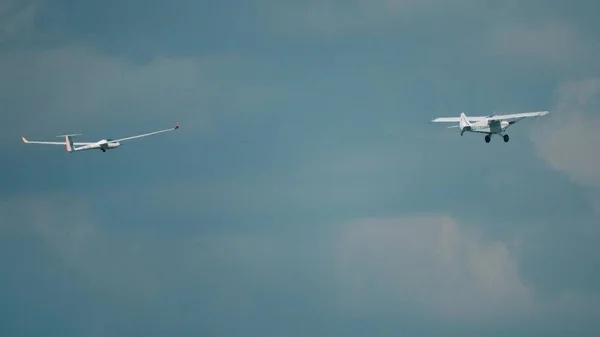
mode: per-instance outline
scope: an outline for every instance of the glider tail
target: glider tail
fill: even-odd
[[[60,135],[56,137],[64,137],[65,141],[65,148],[67,152],[71,152],[75,151],[75,146],[74,148],[72,137],[77,136],[79,136],[79,134],[68,134],[64,135]]]
[[[461,134],[466,131],[470,131],[471,129],[471,124],[468,120],[464,112],[463,111],[460,115],[460,119],[459,124],[461,130]]]

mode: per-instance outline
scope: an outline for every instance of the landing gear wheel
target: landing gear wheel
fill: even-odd
[[[486,143],[490,143],[491,139],[490,135],[486,135],[485,137],[485,141]]]
[[[100,149],[103,151],[101,152],[106,152],[106,150],[104,149]]]
[[[509,141],[509,136],[505,134],[504,136],[503,134],[503,139],[505,143]]]

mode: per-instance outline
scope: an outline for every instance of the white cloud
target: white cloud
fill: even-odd
[[[337,245],[339,269],[340,298],[344,305],[361,314],[393,314],[405,305],[414,305],[416,309],[435,315],[439,318],[471,323],[506,316],[516,317],[530,311],[534,303],[532,291],[520,278],[517,259],[511,253],[508,245],[502,242],[486,242],[467,228],[446,217],[419,216],[410,218],[364,220],[349,225]]]
[[[585,186],[600,187],[600,158],[596,154],[600,144],[600,135],[597,131],[600,127],[600,116],[598,112],[600,108],[600,78],[590,78],[583,80],[567,81],[561,85],[557,92],[557,103],[547,121],[535,126],[532,135],[536,150],[554,169],[564,172],[575,182]]]
[[[151,311],[153,315],[163,311],[182,310],[179,301],[198,303],[194,310],[224,311],[236,315],[254,313],[263,301],[303,292],[304,305],[313,305],[311,310],[361,317],[398,317],[405,310],[435,322],[477,326],[554,316],[570,321],[583,312],[591,313],[597,305],[597,297],[587,297],[575,290],[564,291],[555,299],[536,299],[533,286],[526,285],[520,274],[518,262],[509,244],[497,241],[486,241],[472,230],[447,217],[422,215],[387,219],[364,219],[326,228],[319,227],[318,233],[287,231],[201,233],[155,232],[157,225],[137,231],[116,217],[107,228],[91,219],[92,205],[82,197],[53,195],[34,198],[14,198],[0,201],[0,235],[18,239],[24,235],[36,237],[41,251],[50,255],[48,259],[73,272],[79,287],[86,288],[101,298],[110,298],[111,305],[124,310]],[[109,324],[113,316],[105,313],[93,318],[97,325]],[[21,251],[14,254],[40,253]],[[160,301],[160,309],[153,305]]]

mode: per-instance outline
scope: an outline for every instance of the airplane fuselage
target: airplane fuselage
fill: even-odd
[[[95,150],[101,150],[104,152],[107,150],[114,149],[120,146],[120,143],[116,141],[104,140],[102,140],[95,143],[78,147],[74,148],[73,151]]]
[[[490,143],[492,135],[501,135],[505,143],[509,141],[509,136],[503,132],[513,123],[505,120],[482,120],[465,126],[461,126],[461,137],[464,132],[482,133],[486,135],[485,138],[485,143]]]
[[[474,123],[469,126],[465,127],[462,131],[467,132],[481,133],[488,134],[498,134],[503,133],[510,124],[508,121],[500,121],[498,120],[488,121],[485,120]]]

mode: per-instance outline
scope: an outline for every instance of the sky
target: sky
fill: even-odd
[[[600,332],[600,254],[596,246],[600,238],[600,133],[600,30],[596,16],[600,8],[598,1],[353,0],[141,1],[0,0],[0,157],[0,335],[5,336],[443,336],[597,336]],[[494,137],[488,145],[479,134],[461,134],[429,120],[442,116],[474,115],[550,110],[543,118],[522,121],[509,129],[510,143]],[[178,131],[129,142],[114,151],[66,153],[63,147],[24,145],[19,137],[48,141],[63,133],[80,133],[82,141],[117,138],[171,127],[177,121],[182,126]]]

